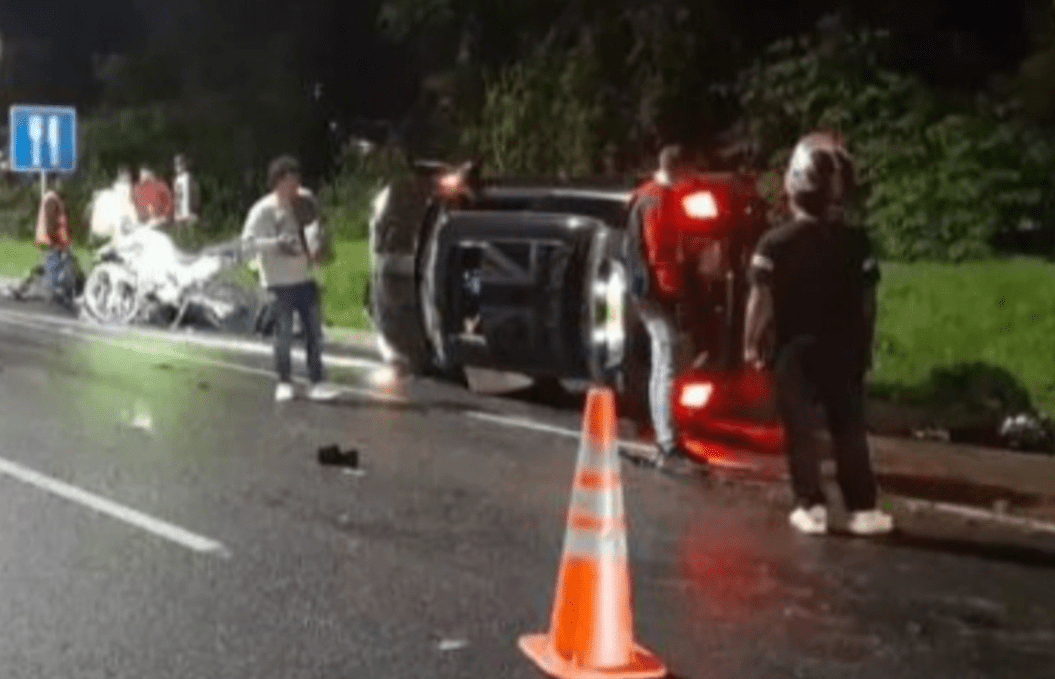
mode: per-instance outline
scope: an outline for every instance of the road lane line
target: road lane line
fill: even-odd
[[[975,507],[950,503],[934,502],[901,497],[900,501],[912,510],[928,509],[958,516],[962,518],[1002,524],[1035,531],[1055,534],[1055,524],[1026,517],[1007,515]]]
[[[92,330],[112,335],[132,335],[169,342],[196,345],[262,356],[271,356],[272,349],[268,344],[247,341],[160,331],[142,328],[115,327],[37,314],[1,309],[0,318],[7,317],[21,320],[71,328],[82,331],[87,335]],[[387,366],[383,361],[358,357],[323,355],[324,365],[351,369],[376,369]],[[304,360],[305,353],[302,347],[294,347],[292,353],[295,360]]]
[[[145,514],[61,481],[37,472],[14,462],[0,458],[0,473],[108,516],[199,553],[212,554],[230,559],[230,551],[219,542],[196,534],[172,524]]]
[[[245,366],[216,359],[188,355],[156,348],[148,347],[132,342],[106,338],[80,332],[68,327],[62,328],[53,327],[46,323],[24,321],[6,318],[0,313],[0,322],[33,330],[40,330],[73,337],[153,356],[181,360],[206,366],[217,367],[242,373],[274,379],[276,374],[272,371]],[[373,391],[344,385],[334,385],[340,392],[384,402],[399,404],[407,404],[409,400],[401,397],[377,393]],[[306,380],[295,378],[296,383],[305,384]]]
[[[500,416],[481,412],[467,412],[466,415],[472,418],[497,424],[552,434],[568,438],[581,439],[581,432],[574,430],[542,423],[531,419]],[[617,440],[620,449],[643,453],[649,460],[657,454],[655,446],[643,443],[623,440]],[[757,470],[755,466],[724,460],[714,459],[709,461],[710,466],[740,471],[746,470],[751,471]]]

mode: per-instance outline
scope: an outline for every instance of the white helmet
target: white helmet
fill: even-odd
[[[848,196],[855,186],[856,179],[853,160],[845,148],[841,135],[829,132],[813,132],[802,138],[795,147],[784,178],[784,187],[793,208],[814,218],[836,218],[841,216]]]

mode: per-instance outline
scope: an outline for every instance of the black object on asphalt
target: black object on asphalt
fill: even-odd
[[[359,464],[359,452],[353,448],[346,451],[341,451],[337,445],[331,445],[319,448],[318,453],[318,460],[320,464],[330,466],[339,466],[353,468],[358,468]]]

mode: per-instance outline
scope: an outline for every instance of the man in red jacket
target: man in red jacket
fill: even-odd
[[[684,294],[685,255],[681,236],[672,212],[678,205],[671,193],[676,184],[693,174],[679,146],[669,146],[660,151],[659,170],[651,180],[636,190],[633,196],[626,255],[631,277],[631,295],[650,338],[651,348],[651,364],[649,382],[649,407],[659,453],[656,466],[666,467],[684,463],[689,458],[679,446],[674,424],[671,400],[676,358],[679,354],[676,307]]]

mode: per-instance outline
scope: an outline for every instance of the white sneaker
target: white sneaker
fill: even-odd
[[[275,392],[275,402],[286,402],[292,400],[295,396],[294,386],[290,383],[282,382],[277,385]]]
[[[308,392],[308,398],[313,401],[330,401],[340,396],[341,390],[334,386],[323,383],[318,383],[311,386]]]
[[[863,536],[888,534],[894,530],[894,522],[892,516],[878,509],[874,509],[865,511],[851,512],[848,527],[850,533]]]
[[[808,508],[798,507],[790,514],[789,519],[790,524],[796,529],[802,533],[807,534],[825,534],[828,529],[828,511],[826,507],[822,505],[818,505]]]

